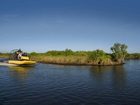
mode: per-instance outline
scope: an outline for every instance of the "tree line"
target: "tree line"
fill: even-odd
[[[66,49],[61,51],[54,50],[48,51],[44,53],[39,53],[35,52],[29,53],[29,56],[35,60],[38,61],[45,61],[49,62],[51,61],[56,62],[56,58],[58,63],[60,61],[62,62],[66,62],[67,60],[67,63],[72,62],[81,62],[89,64],[111,64],[115,62],[118,62],[116,63],[120,64],[124,63],[124,60],[127,59],[140,59],[140,53],[135,53],[131,54],[127,52],[127,50],[128,46],[124,44],[119,43],[115,43],[114,45],[110,47],[110,51],[111,49],[112,53],[107,53],[104,51],[99,49],[91,51],[74,51],[70,49]],[[7,54],[0,53],[0,57],[6,57],[8,58],[9,56],[8,52]]]
[[[81,56],[86,56],[88,60],[86,61],[89,62],[96,62],[97,64],[108,63],[106,62],[110,62],[114,61],[112,62],[124,63],[124,60],[127,54],[127,47],[128,49],[127,45],[118,43],[116,43],[110,48],[112,52],[111,54],[107,53],[102,50],[96,49],[98,50],[90,51],[73,51],[70,49],[66,49],[63,51],[59,51],[55,50],[49,51],[45,53],[44,53],[40,55],[53,56],[79,56],[83,57]],[[34,52],[32,52],[31,55],[38,55],[38,53]]]

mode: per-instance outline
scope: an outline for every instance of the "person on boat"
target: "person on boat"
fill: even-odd
[[[17,57],[17,60],[20,60],[22,55],[22,51],[20,49],[16,52],[17,56],[16,54]]]
[[[18,60],[21,60],[22,54],[23,53],[19,53],[18,56]]]

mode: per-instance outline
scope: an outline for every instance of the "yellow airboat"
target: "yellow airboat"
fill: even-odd
[[[10,58],[7,63],[10,64],[16,65],[19,66],[32,66],[36,64],[36,61],[30,60],[30,59],[27,53],[23,52],[19,49],[14,49],[16,50],[12,50],[9,58]]]

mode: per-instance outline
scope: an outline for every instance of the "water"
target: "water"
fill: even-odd
[[[0,105],[59,105],[115,105],[140,105],[140,60],[131,60],[126,62],[126,64],[122,66],[106,66],[102,67],[94,66],[95,67],[87,66],[68,66],[44,64],[38,64],[34,67],[12,67],[0,66]]]

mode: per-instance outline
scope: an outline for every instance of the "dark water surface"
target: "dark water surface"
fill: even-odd
[[[126,62],[126,64],[122,66],[108,66],[100,67],[96,66],[92,67],[88,66],[66,66],[42,64],[38,64],[34,67],[8,67],[0,66],[0,105],[140,105],[140,60],[131,60]]]

